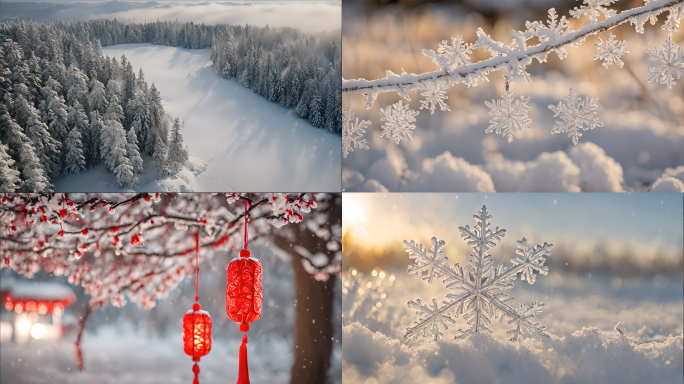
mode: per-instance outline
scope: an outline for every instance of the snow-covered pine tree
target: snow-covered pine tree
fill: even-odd
[[[47,120],[50,121],[49,126],[49,132],[54,139],[61,143],[65,140],[69,132],[68,115],[68,110],[61,96],[58,98],[52,98],[47,109]]]
[[[7,192],[16,192],[21,183],[20,172],[14,169],[15,161],[7,154],[8,147],[1,142],[0,143],[0,191]]]
[[[162,99],[160,93],[152,82],[148,93],[147,108],[149,112],[149,126],[148,130],[139,136],[141,145],[141,149],[144,148],[147,153],[151,155],[153,154],[156,143],[156,138],[159,132],[163,131],[164,123],[164,113],[165,115]]]
[[[117,184],[119,188],[129,187],[133,188],[137,187],[139,182],[138,178],[134,174],[133,169],[129,162],[128,158],[124,158],[122,162],[116,167],[113,172],[115,173],[117,180]]]
[[[106,119],[104,128],[101,133],[100,146],[100,150],[101,158],[103,159],[108,170],[112,172],[125,160],[127,163],[127,154],[126,147],[127,143],[126,134],[122,125],[116,119]]]
[[[311,98],[309,105],[309,114],[308,118],[312,125],[318,128],[323,127],[325,123],[323,117],[321,113],[321,100],[317,88],[314,88],[314,92]]]
[[[106,110],[107,106],[107,102],[106,95],[103,83],[94,78],[91,82],[91,91],[88,96],[89,106],[91,110],[96,110],[100,114],[104,114]]]
[[[168,152],[168,160],[167,162],[169,171],[171,175],[175,175],[182,170],[184,164],[188,159],[189,155],[186,146],[185,148],[183,137],[180,131],[181,126],[179,118],[176,118],[172,128]]]
[[[77,174],[85,170],[85,160],[80,130],[74,128],[68,135],[65,146],[64,174],[73,173]]]
[[[136,134],[134,128],[131,128],[127,135],[127,144],[126,149],[128,158],[132,169],[134,173],[139,174],[144,173],[143,165],[143,161],[140,155],[139,150]]]
[[[100,141],[101,135],[104,125],[101,115],[97,110],[92,110],[90,117],[90,123],[87,132],[83,134],[83,138],[84,148],[87,164],[95,165],[101,160],[100,151]]]
[[[83,105],[87,105],[87,97],[88,93],[87,82],[87,76],[75,65],[73,64],[68,68],[65,86],[66,92],[66,100],[69,105],[73,105],[76,101]]]
[[[168,147],[158,135],[156,142],[153,158],[154,162],[157,167],[158,172],[163,175],[169,175],[168,158]]]
[[[135,91],[136,81],[136,76],[133,70],[132,64],[127,60],[125,60],[125,67],[124,64],[125,55],[122,55],[123,77],[123,97],[122,101],[125,106],[133,96]]]

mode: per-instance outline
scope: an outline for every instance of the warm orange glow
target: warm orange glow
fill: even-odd
[[[7,310],[11,310],[13,309],[13,305],[12,302],[6,302],[5,307]]]
[[[39,303],[38,306],[38,312],[41,314],[46,314],[48,310],[48,309],[47,305],[43,303]]]
[[[16,313],[21,313],[23,310],[24,309],[22,304],[21,303],[17,303],[14,309]]]
[[[36,303],[33,301],[28,301],[26,304],[26,310],[30,312],[32,312],[36,310]]]
[[[53,313],[58,316],[62,314],[62,307],[59,305],[55,305],[54,310],[53,308]]]

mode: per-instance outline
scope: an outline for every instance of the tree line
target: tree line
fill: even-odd
[[[43,23],[18,21],[0,26],[0,149],[0,192],[27,191],[49,191],[53,189],[50,180],[58,175],[81,172],[102,162],[108,170],[116,174],[117,183],[120,188],[138,186],[138,175],[144,171],[141,151],[151,155],[160,173],[175,176],[189,156],[180,131],[181,123],[177,118],[171,128],[165,115],[160,93],[154,84],[148,86],[141,68],[137,75],[124,55],[120,60],[103,56],[99,40],[91,40],[71,31],[66,23]]]

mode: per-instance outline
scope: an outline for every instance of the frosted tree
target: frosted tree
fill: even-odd
[[[39,159],[36,155],[33,148],[31,140],[25,135],[22,129],[10,116],[4,104],[0,103],[0,142],[8,144],[8,152],[15,162],[13,164],[20,173],[21,181],[19,188],[20,192],[25,192],[38,190],[43,191],[48,191],[51,187]]]
[[[72,64],[68,69],[65,84],[65,88],[67,91],[66,99],[69,104],[72,105],[76,102],[78,102],[82,105],[87,102],[88,89],[87,86],[87,77],[79,68]]]
[[[493,119],[487,131],[503,134],[509,143],[518,132],[531,128],[531,121],[527,116],[526,97],[516,101],[509,92],[509,84],[521,79],[530,83],[531,77],[526,68],[535,60],[544,64],[552,51],[562,60],[567,56],[567,47],[580,45],[589,37],[628,23],[632,25],[638,33],[644,33],[647,21],[654,25],[661,13],[668,15],[662,27],[671,36],[677,31],[684,13],[684,0],[649,0],[645,5],[618,12],[609,8],[616,0],[584,0],[583,4],[569,11],[570,16],[576,18],[588,16],[589,22],[578,30],[572,30],[566,16],[559,16],[553,8],[548,10],[548,21],[526,21],[524,30],[512,30],[512,43],[497,41],[478,28],[476,32],[477,39],[472,43],[465,42],[462,35],[439,43],[437,51],[423,50],[422,54],[431,59],[439,69],[422,74],[394,73],[388,70],[384,78],[373,80],[361,79],[343,79],[342,94],[358,93],[365,96],[367,109],[373,107],[379,93],[392,92],[409,101],[413,90],[422,92],[421,109],[449,111],[450,107],[446,103],[446,90],[458,84],[474,87],[483,81],[489,81],[488,76],[494,71],[503,71],[506,87],[501,102],[487,103]],[[684,71],[684,49],[673,43],[670,37],[661,49],[648,50],[650,63],[648,79],[671,87]],[[614,63],[621,67],[623,63],[621,58],[629,53],[623,49],[629,42],[616,40],[612,31],[606,39],[599,37],[595,59],[603,61],[605,68]],[[552,133],[569,132],[575,144],[582,133],[578,131],[600,126],[596,123],[585,123],[575,128],[557,125]],[[488,52],[488,58],[472,62],[476,49]],[[388,134],[386,124],[383,128],[383,136]],[[508,106],[517,106],[515,110],[507,111]],[[587,101],[587,109],[594,107]]]
[[[146,132],[142,131],[139,137],[142,150],[143,142],[145,150],[149,155],[153,154],[157,136],[164,130],[165,114],[160,92],[157,89],[153,82],[148,93],[147,107],[149,111],[149,130]]]
[[[13,192],[17,191],[21,183],[20,172],[14,169],[13,170],[15,162],[9,155],[7,151],[9,148],[0,141],[0,191],[7,192]]]
[[[312,125],[318,128],[323,127],[324,123],[323,117],[321,113],[321,100],[317,90],[314,90],[314,92],[309,103],[308,114],[308,118]]]
[[[34,113],[27,121],[25,130],[26,136],[30,139],[33,150],[38,159],[41,166],[44,172],[44,175],[50,177],[56,175],[61,171],[60,164],[60,159],[61,143],[52,138],[48,132],[48,128]]]
[[[534,284],[537,272],[546,276],[549,268],[543,265],[550,254],[552,245],[545,243],[541,246],[529,246],[525,238],[517,242],[516,256],[511,259],[512,265],[507,267],[502,264],[495,265],[489,253],[504,236],[506,231],[498,228],[490,229],[490,221],[492,217],[485,206],[475,215],[476,226],[471,229],[468,225],[460,227],[461,236],[474,251],[469,257],[469,264],[463,267],[457,263],[453,267],[448,264],[448,257],[443,257],[445,244],[443,240],[431,239],[432,249],[428,249],[422,244],[411,241],[404,241],[405,250],[414,263],[409,266],[408,273],[420,276],[422,280],[430,284],[437,280],[441,281],[451,293],[446,295],[446,300],[439,304],[434,298],[431,305],[425,304],[419,300],[409,302],[408,306],[418,312],[420,319],[407,329],[403,339],[417,339],[421,334],[425,336],[429,335],[436,341],[442,338],[442,329],[448,329],[447,323],[456,324],[455,318],[462,314],[469,328],[460,330],[455,339],[466,338],[475,333],[492,333],[488,327],[493,319],[506,320],[514,328],[507,332],[513,342],[522,338],[543,338],[548,337],[544,326],[532,322],[535,315],[540,313],[545,304],[540,302],[534,302],[531,307],[521,302],[517,310],[509,305],[513,300],[505,291],[513,287],[513,282],[520,272],[521,280]]]
[[[112,171],[116,174],[117,184],[119,188],[131,187],[133,188],[137,186],[139,181],[137,177],[134,175],[133,168],[127,158],[123,158],[123,161]]]
[[[167,162],[169,171],[171,175],[175,175],[182,170],[183,167],[189,156],[188,151],[184,144],[183,137],[180,131],[181,127],[179,118],[176,118],[173,125],[168,151],[168,158]]]
[[[80,131],[77,129],[72,129],[67,138],[65,145],[65,156],[64,173],[73,173],[77,174],[85,170],[85,163],[86,165]]]
[[[168,146],[162,141],[161,137],[157,137],[157,139],[153,156],[153,159],[159,173],[163,175],[168,175],[170,172],[168,162]]]
[[[143,165],[143,161],[140,155],[139,150],[136,134],[134,128],[131,128],[127,135],[127,141],[126,150],[129,161],[131,168],[134,173],[139,174],[144,172]]]
[[[104,86],[101,82],[94,78],[91,83],[91,91],[88,96],[88,100],[91,110],[94,110],[101,114],[105,113],[107,106],[107,100],[105,91]]]
[[[131,301],[149,309],[172,291],[195,270],[195,235],[200,234],[200,264],[211,263],[214,258],[232,258],[243,243],[244,201],[249,202],[249,243],[266,243],[283,251],[277,256],[290,258],[294,275],[296,306],[293,310],[297,319],[293,342],[300,346],[294,353],[292,369],[297,378],[291,383],[316,384],[326,382],[332,348],[335,342],[333,330],[335,288],[341,265],[341,196],[337,194],[190,194],[10,194],[0,208],[0,227],[10,229],[0,235],[0,268],[7,268],[32,279],[39,271],[67,276],[69,283],[82,288],[88,297],[85,310],[78,318],[76,333],[86,337],[84,331],[92,314],[107,304],[120,307]],[[308,258],[314,256],[316,267]]]
[[[89,164],[97,164],[100,160],[100,144],[101,134],[104,127],[104,123],[98,111],[96,110],[91,112],[89,129],[83,136],[86,159]]]
[[[64,142],[69,131],[68,116],[68,110],[66,105],[61,98],[53,98],[48,106],[47,113],[49,122],[49,131],[52,137],[59,142]]]

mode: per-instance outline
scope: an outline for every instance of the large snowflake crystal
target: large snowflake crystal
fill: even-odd
[[[584,5],[569,11],[572,16],[579,19],[582,15],[586,14],[590,15],[590,23],[596,23],[599,13],[603,13],[606,18],[608,18],[617,15],[616,11],[607,8],[605,8],[618,0],[584,0]]]
[[[537,21],[532,22],[526,21],[526,27],[534,32],[535,36],[537,36],[541,43],[545,43],[549,45],[556,45],[561,38],[567,33],[569,26],[569,22],[564,15],[559,19],[554,7],[548,10],[549,19],[547,27],[543,22]],[[561,59],[565,58],[567,54],[564,45],[558,45],[553,49]]]
[[[426,83],[421,94],[425,99],[421,101],[421,105],[420,109],[429,109],[432,115],[438,105],[442,111],[451,111],[450,107],[443,101],[449,98],[445,94],[449,86],[448,81],[441,81],[437,82]]]
[[[449,45],[446,39],[439,43],[439,47],[436,54],[433,50],[423,50],[422,54],[432,59],[433,62],[442,68],[448,71],[470,63],[469,55],[472,54],[472,49],[474,48],[474,44],[469,44],[463,41],[462,34],[456,38],[452,37],[452,45]]]
[[[520,132],[530,129],[529,125],[531,120],[528,116],[528,111],[532,109],[527,104],[530,99],[521,96],[519,101],[512,92],[509,91],[503,95],[501,100],[493,100],[490,102],[485,101],[485,103],[490,109],[489,113],[492,117],[489,127],[485,130],[486,134],[494,131],[498,134],[501,134],[506,137],[508,142],[512,142],[514,136]]]
[[[402,139],[407,138],[412,139],[412,131],[416,128],[416,124],[410,124],[416,121],[415,117],[420,112],[411,110],[408,105],[404,105],[401,100],[396,103],[391,105],[384,109],[380,109],[381,121],[385,121],[382,127],[383,131],[380,136],[389,138],[390,140],[394,140],[396,144],[399,144]]]
[[[604,42],[599,36],[600,44],[594,44],[600,50],[594,57],[594,59],[604,60],[603,65],[606,69],[611,64],[617,64],[621,69],[624,64],[620,57],[623,55],[628,55],[630,51],[624,51],[623,47],[628,44],[628,41],[616,41],[614,36],[611,32],[608,39]]]
[[[465,330],[461,329],[455,338],[460,339],[476,333],[492,333],[488,326],[495,317],[502,321],[506,319],[514,328],[508,332],[511,340],[548,337],[545,327],[531,321],[546,304],[535,301],[530,308],[522,302],[517,310],[509,305],[513,300],[504,291],[513,287],[513,282],[521,272],[521,279],[531,284],[535,283],[536,273],[548,274],[548,267],[544,266],[545,258],[549,256],[553,245],[545,243],[541,246],[529,246],[525,238],[517,242],[518,249],[510,267],[499,264],[495,266],[488,252],[505,236],[505,230],[497,228],[492,231],[489,224],[491,218],[485,205],[474,217],[477,224],[472,230],[469,226],[459,227],[461,236],[473,250],[469,264],[463,267],[457,263],[453,267],[449,266],[447,257],[443,257],[445,242],[432,237],[432,250],[427,250],[425,246],[412,241],[404,241],[405,250],[414,261],[407,273],[419,275],[428,283],[440,279],[452,293],[446,295],[447,300],[440,305],[433,298],[432,305],[427,305],[419,300],[409,302],[408,307],[416,309],[421,318],[412,327],[408,327],[403,339],[417,339],[419,335],[432,335],[435,341],[443,337],[441,329],[448,330],[447,323],[456,324],[454,318],[461,314],[470,327]]]
[[[359,118],[355,118],[353,111],[348,109],[343,112],[342,120],[343,126],[342,138],[343,136],[343,157],[347,159],[348,153],[353,152],[353,148],[364,149],[369,149],[366,139],[363,139],[363,135],[365,134],[365,130],[370,126],[371,121],[363,120],[359,122]]]
[[[574,90],[570,88],[569,96],[565,98],[568,103],[559,102],[558,106],[549,105],[549,107],[554,113],[554,117],[561,117],[561,121],[556,121],[551,133],[568,133],[568,137],[571,137],[575,146],[582,135],[580,129],[585,131],[597,127],[602,127],[603,123],[599,121],[596,111],[598,104],[598,98],[591,98],[587,97],[583,100],[579,98]]]
[[[671,41],[673,40],[669,37],[666,43],[663,44],[663,50],[659,51],[657,47],[652,50],[646,51],[650,58],[648,59],[656,63],[649,67],[649,74],[648,78],[649,82],[654,81],[661,84],[666,84],[669,90],[675,83],[674,78],[680,79],[684,69],[684,49]]]

